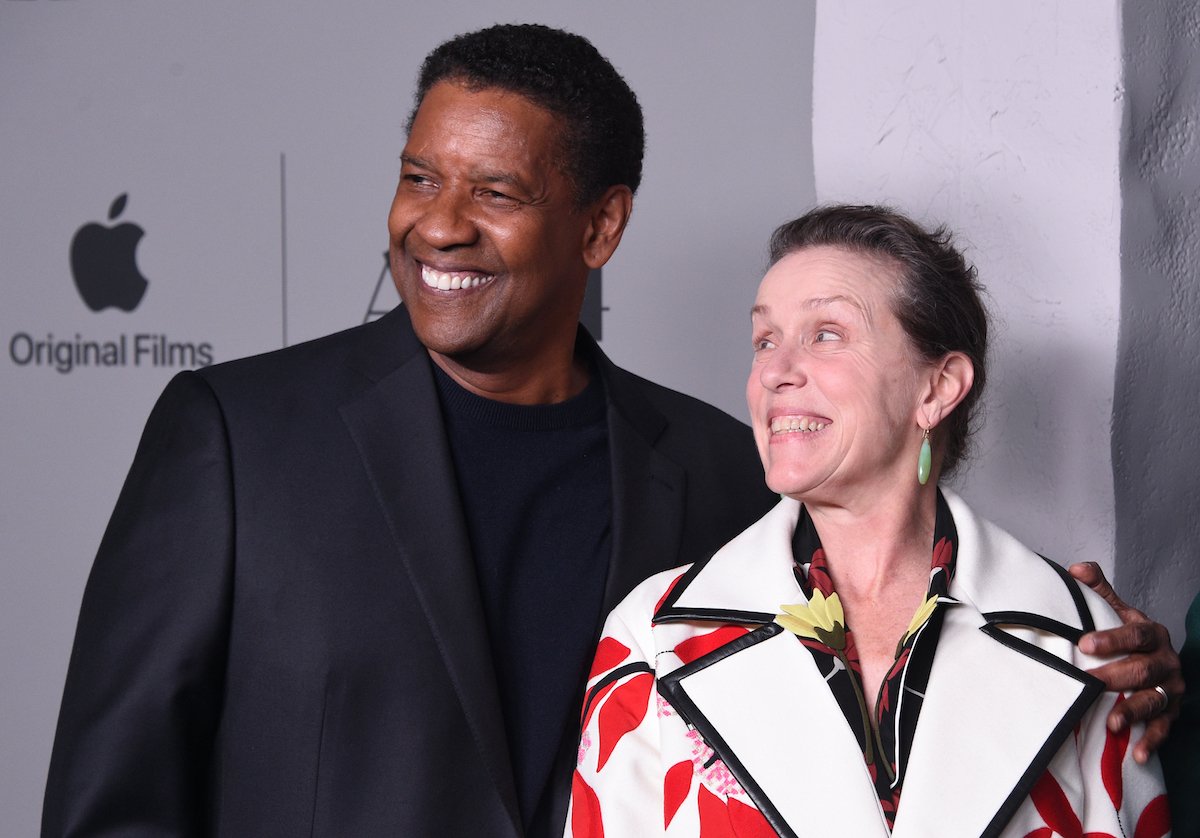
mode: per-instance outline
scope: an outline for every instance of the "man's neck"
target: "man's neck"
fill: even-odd
[[[589,374],[587,361],[573,354],[540,365],[534,370],[508,368],[500,371],[479,370],[458,362],[454,359],[430,350],[430,358],[455,382],[468,391],[482,397],[506,403],[530,405],[559,403],[578,395],[588,384]]]

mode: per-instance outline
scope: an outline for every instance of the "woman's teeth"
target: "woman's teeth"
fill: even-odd
[[[825,428],[828,423],[822,420],[805,416],[781,416],[771,420],[770,429],[772,434],[780,434],[796,432],[808,432],[819,431]]]

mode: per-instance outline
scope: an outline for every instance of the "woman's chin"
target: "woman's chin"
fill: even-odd
[[[769,489],[782,496],[786,496],[801,500],[807,494],[818,488],[821,482],[812,478],[793,474],[773,474],[768,471],[766,483]]]

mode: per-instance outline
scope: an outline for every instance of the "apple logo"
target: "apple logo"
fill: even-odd
[[[144,231],[140,226],[128,222],[109,227],[96,223],[85,224],[75,234],[70,245],[70,262],[75,285],[85,304],[94,312],[113,306],[129,313],[138,306],[147,290],[148,282],[137,268],[135,251]],[[128,198],[127,193],[119,196],[111,204],[108,215],[109,221],[115,221],[124,210]]]

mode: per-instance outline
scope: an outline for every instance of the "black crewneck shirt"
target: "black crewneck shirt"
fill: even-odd
[[[574,727],[600,615],[611,550],[612,492],[605,393],[601,379],[593,368],[585,391],[564,402],[547,405],[514,405],[483,398],[464,389],[433,364],[475,565],[496,673],[522,820],[529,838],[550,832],[545,812],[538,812],[566,730]]]

